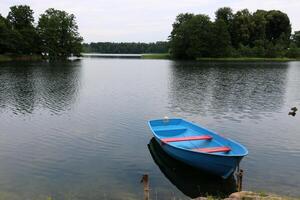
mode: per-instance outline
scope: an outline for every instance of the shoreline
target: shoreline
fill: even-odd
[[[249,57],[233,57],[217,58],[213,58],[208,57],[204,58],[198,58],[194,60],[177,60],[179,61],[192,61],[219,62],[283,62],[300,61],[300,58],[288,58],[284,57],[280,58],[269,58]],[[45,59],[40,55],[8,55],[0,54],[0,62],[11,61],[40,61]],[[155,59],[172,60],[176,60],[172,58],[170,54],[166,53],[156,53],[152,54],[140,54],[140,58],[143,59]],[[118,57],[116,53],[115,55],[110,57],[127,58],[123,53],[122,56]],[[130,55],[132,54],[127,54]]]
[[[228,197],[224,198],[212,197],[214,196],[200,197],[194,199],[196,200],[215,200],[219,199],[228,200],[299,200],[300,198],[296,197],[292,197],[265,192],[260,192],[246,191],[243,191],[239,192],[235,192],[229,195]]]
[[[39,61],[43,60],[42,56],[40,55],[6,55],[0,54],[0,62],[15,61]]]
[[[297,58],[284,58],[286,57],[280,58],[266,58],[248,57],[229,57],[227,58],[197,58],[196,61],[220,61],[224,62],[228,61],[243,62],[252,62],[250,61],[257,62],[285,62],[296,61],[300,61],[300,58],[296,59]]]
[[[251,57],[230,57],[220,58],[206,57],[204,58],[198,58],[195,60],[181,60],[184,61],[209,61],[213,62],[217,61],[226,62],[252,62],[250,61],[257,62],[285,62],[296,61],[300,61],[300,58],[288,58],[284,57],[278,58],[269,58]],[[162,59],[177,60],[171,58],[171,55],[166,53],[167,54],[142,54],[142,59]]]
[[[197,197],[197,198],[191,198],[189,199],[196,200],[300,200],[300,198],[298,197],[290,197],[288,196],[271,193],[265,192],[242,191],[240,192],[235,192],[226,197],[210,196],[211,195]],[[22,199],[26,197],[23,197],[18,194],[10,192],[1,192],[0,190],[0,199]],[[50,195],[46,195],[40,194],[40,195],[33,199],[42,200],[55,200],[56,198]],[[138,199],[142,199],[142,195],[141,198],[137,198],[133,197],[132,200]],[[170,196],[170,198],[176,198],[177,200],[176,196]],[[150,199],[152,199],[151,197],[150,195]],[[160,200],[159,197],[158,200]]]

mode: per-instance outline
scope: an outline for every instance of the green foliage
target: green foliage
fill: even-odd
[[[171,51],[172,55],[176,58],[183,59],[187,58],[192,59],[199,57],[206,57],[210,55],[210,51],[211,45],[210,47],[211,36],[213,32],[213,24],[210,20],[208,16],[204,15],[192,15],[187,13],[178,16],[175,23],[173,25],[173,30],[170,37],[170,41]]]
[[[231,48],[231,37],[229,31],[229,29],[227,23],[222,19],[218,19],[213,23],[212,30],[212,34],[210,40],[209,38],[211,48],[210,55],[210,56],[219,57],[223,57],[230,56]]]
[[[25,55],[41,55],[42,53],[48,55],[52,58],[56,57],[61,57],[65,58],[72,54],[80,55],[82,38],[78,34],[74,15],[70,15],[63,11],[59,11],[52,9],[48,9],[45,14],[41,15],[38,28],[34,24],[33,9],[26,5],[11,6],[7,17],[5,18],[0,15],[0,54]]]
[[[87,53],[103,53],[124,54],[133,54],[154,53],[168,53],[168,51],[169,47],[168,42],[159,41],[155,43],[121,43],[103,42],[93,43],[93,42],[89,44],[83,44],[83,51]]]
[[[209,56],[211,35],[212,33],[212,23],[207,15],[196,15],[193,17],[184,24],[183,29],[187,30],[191,30],[185,33],[185,37],[187,37],[188,41],[187,45],[188,47],[185,52],[188,58],[192,58],[194,59],[198,57],[207,57]]]
[[[226,7],[218,9],[215,13],[216,17],[214,22],[210,21],[208,17],[206,18],[202,15],[196,15],[188,13],[178,15],[173,25],[173,29],[169,38],[170,42],[170,53],[174,58],[183,59],[192,59],[204,57],[256,57],[260,58],[267,57],[272,58],[290,56],[294,58],[298,55],[298,51],[296,47],[300,47],[300,32],[295,32],[291,41],[291,25],[288,16],[283,12],[276,10],[266,11],[262,10],[258,10],[252,14],[246,9],[233,13],[231,8]],[[291,42],[295,45],[290,47]]]
[[[31,27],[33,28],[33,24],[34,20],[33,16],[33,12],[29,6],[25,5],[21,5],[17,6],[14,6],[10,7],[10,11],[8,14],[7,19],[10,23],[13,28],[18,30],[26,28]]]
[[[78,31],[78,27],[75,20],[75,16],[73,14],[69,14],[64,11],[56,10],[50,7],[45,13],[41,15],[38,24],[38,32],[40,36],[42,52],[43,52],[49,55],[50,59],[65,58],[73,54],[75,55],[79,55],[81,51],[81,45],[82,39],[79,35]]]
[[[220,8],[215,12],[216,20],[216,21],[221,20],[223,20],[226,24],[227,26],[231,26],[229,25],[231,24],[234,17],[232,9],[228,7],[222,7],[224,8]]]
[[[188,57],[186,50],[189,46],[189,41],[188,34],[189,30],[188,30],[184,27],[186,23],[194,17],[194,15],[189,13],[184,13],[186,14],[180,14],[177,16],[175,21],[172,26],[173,26],[173,29],[169,38],[170,38],[170,49],[172,56],[179,59],[186,58]]]
[[[9,28],[7,26],[7,22],[5,18],[3,18],[0,14],[0,54],[4,53],[8,51],[9,51],[9,42],[8,44],[7,40],[9,36]]]
[[[291,26],[289,18],[286,14],[280,11],[276,10],[272,10],[268,12],[267,13],[266,17],[267,19],[266,30],[266,34],[267,40],[275,42],[278,40],[282,40],[284,44],[288,46],[289,45],[289,41],[291,34]]]
[[[251,34],[253,27],[252,15],[251,14],[247,9],[243,9],[245,10],[238,11],[234,16],[231,27],[231,33],[232,43],[234,47],[238,47],[240,45],[249,45],[251,36]]]
[[[260,45],[263,45],[264,41],[266,41],[266,28],[267,22],[266,15],[267,11],[262,10],[258,10],[252,14],[252,24],[253,24],[250,41],[250,45],[253,46],[257,45],[257,41],[259,41]]]
[[[295,31],[293,35],[292,36],[292,43],[295,44],[296,47],[300,48],[300,31]]]
[[[290,58],[300,58],[300,47],[296,46],[295,44],[291,44],[286,53],[286,56]]]
[[[18,6],[14,6],[10,7],[10,12],[9,12],[7,17],[8,25],[11,29],[10,30],[11,37],[8,39],[11,41],[8,41],[12,44],[11,51],[12,51],[18,54],[25,54],[38,53],[39,49],[37,41],[38,41],[38,36],[35,28],[33,24],[34,23],[33,12],[29,6],[25,5],[20,5]]]

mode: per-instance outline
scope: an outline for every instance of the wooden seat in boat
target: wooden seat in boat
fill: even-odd
[[[212,139],[212,137],[208,135],[204,135],[200,136],[191,136],[183,137],[169,138],[165,138],[160,140],[165,143],[174,142],[185,141],[200,140],[208,140]]]
[[[223,147],[217,147],[201,148],[197,148],[192,150],[197,151],[205,153],[210,153],[223,152],[227,152],[231,151],[231,148],[226,146],[221,146]]]

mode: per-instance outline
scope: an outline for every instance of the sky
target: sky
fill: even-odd
[[[269,10],[274,9],[281,10],[289,15],[291,22],[293,31],[300,30],[300,0],[58,0],[0,0],[0,12],[3,16],[7,16],[10,6],[17,5],[28,5],[33,9],[36,22],[38,21],[39,15],[43,13],[46,9],[51,8],[59,9],[75,15],[79,27],[79,31],[85,42],[148,42],[163,41],[167,40],[172,28],[172,24],[179,13],[184,13],[188,12],[198,14],[207,14],[214,20],[214,12],[221,7],[230,7],[235,11],[246,8],[253,12],[259,9]]]

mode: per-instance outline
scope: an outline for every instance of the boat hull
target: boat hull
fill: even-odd
[[[183,149],[177,148],[173,146],[163,143],[160,139],[156,138],[155,138],[157,142],[161,145],[162,149],[169,155],[174,158],[191,166],[208,172],[214,174],[218,176],[220,176],[225,179],[229,177],[236,169],[243,157],[239,157],[235,156],[231,157],[226,156],[228,157],[217,156],[209,154],[204,154],[197,152],[188,151]]]
[[[205,128],[182,119],[160,119],[149,121],[149,125],[156,140],[161,146],[164,151],[172,157],[189,165],[211,173],[220,176],[225,179],[227,178],[235,171],[243,157],[247,155],[248,151],[244,146],[233,140],[224,137]]]
[[[161,171],[170,182],[174,185],[183,193],[193,199],[203,196],[210,196],[227,197],[232,193],[236,191],[236,180],[232,175],[225,180],[220,177],[194,167],[193,167],[170,156],[162,149],[160,144],[153,138],[149,141],[148,147],[151,155],[154,161],[157,165]]]

